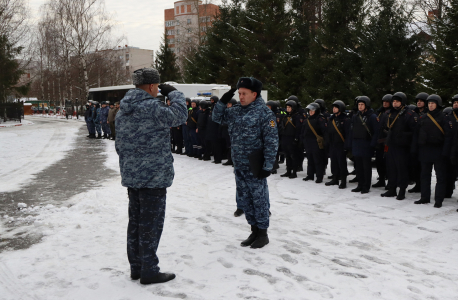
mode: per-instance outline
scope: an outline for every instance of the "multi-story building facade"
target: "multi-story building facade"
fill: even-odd
[[[116,54],[122,62],[122,65],[125,66],[126,73],[129,78],[134,71],[141,68],[150,67],[154,65],[154,50],[143,49],[126,45],[123,47],[119,46],[116,50]]]
[[[206,33],[219,11],[219,7],[206,1],[192,0],[182,0],[174,3],[174,8],[164,10],[165,30],[168,41],[169,47],[176,54],[179,64],[182,57],[196,48],[200,44],[205,42],[206,37]]]

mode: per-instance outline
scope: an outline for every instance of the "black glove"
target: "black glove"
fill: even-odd
[[[163,95],[167,97],[169,93],[176,90],[176,88],[170,85],[166,84],[161,84],[158,86],[161,91],[159,92]]]
[[[258,177],[258,179],[264,179],[270,176],[271,175],[271,171],[267,171],[263,169],[262,169],[259,174]]]
[[[233,97],[235,95],[235,91],[238,89],[233,88],[231,89],[223,95],[219,101],[220,101],[224,104],[226,105]]]

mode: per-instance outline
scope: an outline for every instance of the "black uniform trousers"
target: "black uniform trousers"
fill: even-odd
[[[341,180],[345,181],[348,174],[347,165],[347,160],[346,153],[344,147],[344,143],[335,143],[330,146],[331,172],[334,177],[334,179]]]
[[[215,162],[219,163],[222,161],[223,157],[223,148],[222,146],[223,144],[221,139],[216,139],[218,140],[213,140],[209,141],[211,145],[211,149],[213,153],[214,159]]]
[[[409,147],[389,146],[388,151],[385,155],[387,176],[388,176],[388,187],[392,189],[398,187],[402,189],[406,189],[408,185],[409,181],[409,171],[408,167],[409,157]]]
[[[379,178],[379,180],[385,180],[387,176],[387,169],[386,171],[387,166],[383,144],[379,149],[377,146],[376,151],[376,167]]]
[[[162,233],[164,224],[166,203],[166,189],[148,189],[150,188],[138,189],[128,188],[129,204],[129,220],[127,234],[127,252],[132,274],[139,275],[143,278],[151,277],[159,273],[160,268],[158,267],[159,260],[156,254]]]
[[[358,187],[362,189],[363,190],[369,191],[371,186],[372,172],[371,157],[369,156],[355,156],[354,159],[355,167],[356,171],[356,175],[358,179]]]
[[[312,137],[306,136],[304,142],[304,146],[306,151],[307,163],[307,177],[314,178],[315,173],[317,178],[318,179],[322,180],[324,176],[325,164],[325,149],[319,149],[318,143],[316,137]]]
[[[177,153],[182,153],[183,143],[183,135],[182,128],[177,127],[173,127],[172,130],[173,136],[173,140],[174,146],[176,146]]]
[[[455,187],[455,182],[458,174],[457,166],[452,164],[452,163],[449,158],[446,163],[446,169],[447,167],[446,173],[447,179],[446,186],[446,190],[445,197],[447,198],[451,198],[453,194]]]
[[[436,173],[435,202],[438,203],[442,203],[445,197],[447,181],[446,176],[447,178],[447,162],[444,158],[440,157],[436,161],[432,162],[421,162],[421,198],[424,200],[430,200],[431,196],[431,181],[433,165]]]
[[[283,152],[285,156],[286,162],[287,171],[291,172],[289,171],[295,172],[297,171],[298,161],[296,155],[297,157],[297,151],[294,142],[294,136],[283,136],[281,141],[282,147]]]

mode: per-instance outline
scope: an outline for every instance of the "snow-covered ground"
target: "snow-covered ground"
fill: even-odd
[[[106,181],[104,186],[75,196],[61,207],[48,207],[21,208],[26,212],[31,209],[39,214],[29,218],[29,226],[45,235],[42,241],[28,249],[0,253],[0,299],[291,299],[458,299],[458,218],[456,198],[446,200],[442,209],[436,209],[431,205],[413,205],[418,196],[408,195],[405,201],[379,197],[382,190],[376,189],[365,195],[351,193],[352,184],[345,190],[296,179],[285,179],[275,175],[268,178],[270,190],[272,216],[269,231],[270,244],[262,249],[241,248],[238,244],[251,233],[244,217],[236,218],[232,215],[235,208],[235,183],[232,168],[177,155],[175,159],[175,184],[168,190],[165,226],[158,253],[162,271],[173,271],[178,277],[167,284],[143,286],[137,281],[131,281],[126,253],[127,204],[128,200],[126,189],[121,186],[119,175]],[[100,141],[106,144],[107,158],[106,165],[118,171],[117,158],[112,141]]]
[[[71,120],[51,120],[46,122],[55,122],[55,126],[52,127],[43,125],[43,117],[33,116],[27,116],[23,123],[32,123],[32,126],[28,126],[0,128],[0,192],[5,192],[17,190],[24,184],[26,184],[34,175],[52,164],[56,163],[64,157],[66,152],[72,148],[72,142],[78,129],[82,126],[82,123]]]

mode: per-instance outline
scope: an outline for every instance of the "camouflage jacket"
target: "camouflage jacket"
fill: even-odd
[[[279,143],[278,132],[275,115],[266,105],[264,100],[259,96],[255,101],[245,107],[237,104],[230,109],[226,109],[226,105],[219,101],[215,106],[212,117],[213,121],[220,124],[227,124],[231,142],[232,158],[235,168],[245,170],[250,170],[248,157],[253,151],[263,149],[264,153],[264,170],[269,171],[273,169]]]
[[[174,177],[173,160],[170,143],[170,127],[178,127],[186,121],[187,111],[184,93],[175,90],[169,94],[172,105],[168,106],[158,99],[153,97],[141,89],[131,89],[120,102],[120,109],[115,118],[116,140],[115,145],[118,155],[123,186],[134,188],[166,188],[171,186]]]
[[[111,109],[108,107],[103,107],[105,108],[101,108],[100,119],[100,120],[103,124],[107,123],[109,111]]]

